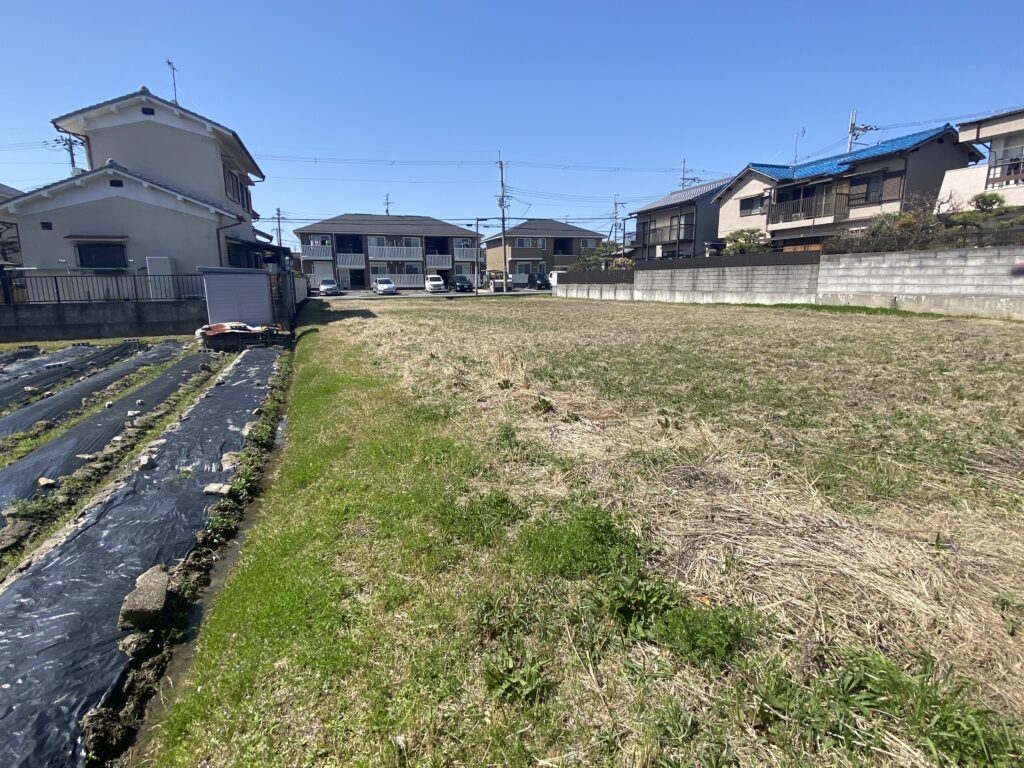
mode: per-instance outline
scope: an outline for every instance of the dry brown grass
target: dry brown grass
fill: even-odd
[[[464,435],[492,453],[496,424],[509,423],[526,451],[517,461],[495,462],[502,483],[523,495],[540,492],[557,498],[583,486],[607,507],[623,510],[656,546],[653,565],[690,593],[720,603],[749,602],[775,616],[782,634],[804,646],[856,644],[902,660],[924,648],[944,665],[979,681],[985,700],[1005,711],[1024,712],[1024,646],[1007,632],[993,596],[1007,592],[1024,597],[1024,530],[1019,513],[1023,485],[1013,441],[1020,436],[1020,364],[1024,357],[1024,333],[1020,326],[993,322],[818,314],[791,310],[518,300],[444,303],[376,302],[367,306],[376,316],[346,325],[387,369],[398,372],[405,387],[426,401],[452,403]],[[870,473],[891,468],[896,479],[879,492]],[[717,380],[726,396],[706,400],[697,390]],[[842,503],[847,493],[859,502],[854,515]]]

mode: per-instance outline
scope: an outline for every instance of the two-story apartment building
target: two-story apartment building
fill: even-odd
[[[939,203],[947,206],[951,203],[966,209],[972,197],[982,192],[994,192],[1002,195],[1008,205],[1024,205],[1024,109],[1016,109],[958,125],[958,136],[961,143],[987,148],[987,162],[964,168],[947,170],[939,196]]]
[[[270,236],[256,230],[250,188],[265,176],[237,133],[221,124],[157,96],[144,87],[138,91],[65,114],[51,121],[58,131],[80,137],[85,144],[86,169],[67,178],[0,202],[0,220],[17,223],[25,274],[194,274],[199,266],[254,267],[279,260],[284,251],[268,243]]]
[[[507,252],[509,273],[513,275],[544,274],[551,270],[565,269],[574,263],[581,255],[593,251],[604,238],[602,234],[560,221],[549,219],[530,219],[505,230],[504,244],[500,233],[485,239],[486,264],[488,272],[503,272],[505,268],[505,257]]]
[[[663,258],[683,258],[705,255],[706,243],[716,241],[718,234],[718,205],[713,202],[714,197],[731,179],[719,179],[674,191],[662,199],[639,208],[632,215],[636,220],[636,233],[633,256],[636,260],[647,260]]]
[[[342,288],[355,290],[369,288],[374,277],[389,277],[400,288],[423,288],[426,274],[438,274],[447,282],[453,275],[480,275],[480,254],[477,236],[470,230],[426,216],[368,214],[345,214],[293,230],[302,245],[303,272],[309,275],[312,283],[326,277],[334,277]]]
[[[842,154],[792,165],[751,163],[723,187],[714,198],[719,207],[718,239],[723,241],[730,232],[750,228],[760,229],[775,247],[785,250],[818,249],[824,238],[844,228],[855,229],[877,214],[902,211],[908,202],[916,198],[936,200],[945,172],[975,162],[982,156],[972,146],[958,143],[956,130],[946,125],[889,140]]]

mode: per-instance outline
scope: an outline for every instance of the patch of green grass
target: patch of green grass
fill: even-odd
[[[799,680],[776,659],[751,669],[749,684],[755,703],[748,713],[750,725],[761,737],[795,750],[799,744],[808,754],[832,748],[863,757],[885,749],[884,734],[894,730],[940,765],[1014,766],[1024,755],[1024,742],[1019,725],[1008,725],[993,713],[969,702],[970,685],[965,680],[937,671],[933,658],[923,657],[917,670],[908,673],[875,652],[848,649],[837,652],[822,672],[804,681]]]
[[[637,538],[612,513],[597,507],[572,508],[564,517],[546,516],[521,528],[518,538],[519,551],[515,554],[527,571],[537,575],[555,575],[571,579],[609,572],[636,572],[641,564]]]
[[[487,546],[492,545],[504,536],[509,526],[525,517],[525,511],[502,491],[494,490],[485,494],[472,497],[462,505],[454,503],[443,507],[438,511],[436,519],[439,529],[444,533],[450,535],[463,542],[479,546]]]
[[[491,698],[513,703],[537,705],[552,692],[554,686],[548,672],[551,660],[539,656],[527,648],[516,648],[502,647],[483,658],[483,678]]]

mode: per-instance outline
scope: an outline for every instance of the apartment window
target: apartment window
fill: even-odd
[[[515,248],[531,248],[533,247],[531,238],[515,238]]]
[[[762,215],[764,204],[764,195],[744,198],[740,199],[740,216],[745,216]]]
[[[420,263],[416,262],[404,262],[404,274],[422,274],[422,267]]]
[[[454,238],[454,248],[471,248],[473,247],[471,238]]]
[[[517,262],[516,267],[516,274],[525,275],[531,274],[533,271],[533,264],[529,262]]]
[[[385,238],[382,236],[368,236],[367,241],[368,245],[374,247],[385,247]]]
[[[384,275],[388,274],[387,265],[383,263],[375,262],[371,262],[370,267],[371,275]]]
[[[594,249],[596,246],[596,239],[592,238],[580,238],[580,249]]]
[[[679,236],[679,216],[671,216],[670,220],[669,231],[669,240],[676,240]]]
[[[80,243],[76,245],[76,249],[79,267],[86,269],[127,269],[126,249],[123,243],[101,242],[92,242],[90,243]]]
[[[308,235],[308,245],[325,246],[330,246],[330,235]]]

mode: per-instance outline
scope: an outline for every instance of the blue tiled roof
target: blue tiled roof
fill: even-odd
[[[880,142],[872,146],[841,154],[792,165],[751,163],[748,168],[778,181],[790,181],[826,175],[833,175],[843,173],[856,163],[885,156],[909,149],[951,130],[951,126],[947,124],[939,128],[935,128]]]

